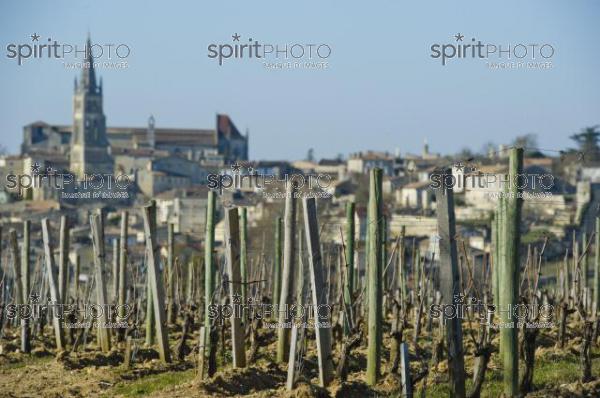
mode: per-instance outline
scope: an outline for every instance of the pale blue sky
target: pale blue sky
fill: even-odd
[[[29,35],[35,33],[67,43],[83,43],[89,28],[94,42],[128,44],[132,51],[127,70],[101,70],[105,88],[104,105],[108,126],[145,126],[148,115],[155,114],[157,126],[200,128],[213,127],[215,112],[229,113],[240,130],[250,129],[250,154],[253,159],[301,159],[312,146],[317,157],[328,157],[366,149],[419,152],[426,137],[432,151],[447,153],[469,146],[478,151],[485,142],[508,143],[518,134],[537,133],[540,147],[554,149],[572,145],[567,136],[583,127],[600,123],[599,1],[511,1],[493,2],[308,1],[296,2],[268,1],[253,2],[145,1],[2,1],[0,8],[1,55],[0,60],[0,143],[17,152],[23,125],[36,120],[65,124],[71,123],[73,77],[79,74],[52,60],[28,60],[22,67],[6,57],[8,43],[30,43]],[[272,44],[297,43],[328,43],[333,50],[327,71],[294,70],[270,71],[255,62],[230,62],[220,66],[206,55],[210,43],[230,43],[234,33]],[[445,66],[429,57],[432,43],[450,43],[458,32],[488,43],[551,43],[556,50],[553,70],[489,70],[478,60],[458,60]]]

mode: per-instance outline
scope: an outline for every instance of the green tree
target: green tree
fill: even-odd
[[[600,136],[600,131],[597,130],[600,126],[596,125],[597,126],[587,127],[582,129],[580,133],[573,134],[570,138],[578,144],[580,152],[582,152],[586,160],[590,160],[594,161],[600,159],[600,148],[598,145],[598,140]]]

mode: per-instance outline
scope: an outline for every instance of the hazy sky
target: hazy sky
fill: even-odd
[[[0,8],[1,55],[0,60],[0,143],[14,152],[18,151],[24,125],[38,119],[57,124],[71,124],[73,78],[80,73],[64,67],[60,61],[49,59],[28,59],[20,66],[6,55],[8,44],[32,44],[30,34],[83,46],[88,29],[95,43],[124,43],[131,48],[127,70],[103,69],[98,72],[104,79],[104,107],[108,126],[144,126],[149,115],[154,113],[157,127],[213,128],[216,112],[229,114],[241,131],[250,130],[250,158],[283,159],[303,159],[311,146],[318,158],[370,149],[419,153],[426,138],[432,151],[449,153],[467,146],[479,151],[485,142],[508,143],[518,134],[537,133],[540,148],[556,149],[573,145],[567,137],[581,128],[600,123],[600,23],[600,3],[596,1],[505,1],[499,2],[301,1],[229,1],[213,2],[187,1],[2,1]],[[234,33],[268,44],[328,44],[332,50],[327,70],[269,70],[254,60],[230,60],[222,65],[207,56],[209,44],[231,44]],[[464,34],[466,44],[473,38],[489,44],[549,43],[555,50],[552,69],[489,70],[481,59],[452,59],[443,67],[440,60],[429,57],[431,44],[457,44],[454,34]]]

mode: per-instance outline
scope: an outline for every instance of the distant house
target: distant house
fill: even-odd
[[[413,182],[417,181],[421,182],[430,181],[430,177],[433,172],[438,168],[438,164],[432,160],[428,159],[406,159],[404,162],[404,171],[409,181]]]
[[[189,233],[198,236],[203,236],[206,220],[206,212],[208,192],[208,188],[204,186],[195,186],[191,187],[170,190],[159,194],[155,198],[157,206],[157,216],[160,223],[174,223],[174,232],[179,233]]]
[[[157,150],[150,148],[113,148],[112,153],[115,163],[115,171],[118,173],[125,173],[133,178],[138,170],[145,168],[148,163],[154,159],[169,156],[169,151]]]
[[[24,154],[35,152],[49,152],[66,155],[70,147],[71,137],[72,125],[51,125],[43,121],[36,121],[23,127],[23,142],[21,146],[21,153]]]
[[[384,176],[382,184],[382,189],[384,194],[392,194],[403,187],[407,182],[406,177],[394,177]]]
[[[19,174],[23,173],[23,158],[20,156],[2,156],[0,159],[0,175],[5,176],[3,175],[10,174]]]
[[[276,178],[284,178],[286,174],[290,174],[293,173],[293,169],[289,162],[285,161],[261,161],[257,162],[251,163],[251,167],[253,167],[253,171],[261,175],[269,176],[273,176]]]
[[[207,178],[209,171],[198,163],[174,155],[150,160],[143,169],[138,170],[136,180],[141,192],[148,196],[152,196],[169,190],[183,188],[196,184],[201,185],[207,183]]]
[[[22,163],[20,174],[31,176],[38,174],[42,176],[31,188],[21,192],[20,195],[25,198],[33,200],[60,200],[60,191],[53,186],[56,185],[43,177],[49,172],[65,173],[68,169],[69,165],[68,159],[61,155],[48,153],[36,153],[31,155],[21,157]]]
[[[192,184],[204,184],[207,182],[208,170],[200,165],[196,162],[181,157],[173,156],[169,156],[151,160],[146,167],[154,171],[165,172],[163,173],[174,175],[184,176],[189,178]]]
[[[431,180],[431,175],[438,170],[437,166],[422,165],[416,169],[415,172],[417,176],[417,181],[422,182],[430,182]]]
[[[367,152],[360,152],[351,155],[347,161],[347,171],[360,174],[365,174],[374,168],[381,168],[384,174],[390,176],[394,175],[394,157],[387,153],[369,151]]]
[[[293,167],[300,170],[305,174],[322,175],[326,174],[330,176],[332,180],[342,180],[346,178],[347,170],[346,162],[340,159],[322,159],[318,162],[307,161],[305,160],[292,162]]]
[[[188,176],[177,174],[171,174],[160,171],[157,171],[146,168],[139,171],[137,175],[137,183],[142,193],[149,197],[153,197],[158,194],[169,190],[187,187],[191,185],[191,180]]]
[[[488,197],[490,193],[500,192],[502,189],[502,185],[501,181],[505,180],[505,176],[508,170],[507,166],[503,164],[498,164],[494,165],[489,165],[479,166],[476,172],[465,171],[465,167],[453,167],[452,172],[454,185],[453,187],[454,193],[461,193],[466,192],[476,200],[483,200]]]
[[[580,168],[580,179],[592,183],[600,183],[600,164],[593,164],[589,165],[586,165]]]
[[[456,180],[461,181],[461,185],[454,188],[455,193],[464,193],[465,204],[481,209],[490,210],[495,208],[499,195],[504,191],[507,179],[508,167],[502,163],[497,165],[480,166],[476,172],[466,176],[461,170],[453,169],[453,174]],[[570,190],[563,181],[553,175],[550,169],[552,163],[539,159],[535,159],[539,161],[526,161],[524,166],[523,175],[527,176],[527,182],[523,181],[523,190],[527,193],[547,194],[547,198],[542,196],[535,197],[531,196],[524,198],[524,203],[537,207],[542,213],[551,214],[564,209],[564,192]]]
[[[425,139],[423,144],[422,151],[420,155],[415,154],[407,153],[403,156],[408,160],[414,160],[422,162],[426,162],[435,161],[439,160],[441,157],[439,153],[430,153],[429,146],[426,139]]]
[[[432,193],[430,189],[430,183],[427,181],[423,182],[416,182],[405,185],[400,190],[396,191],[396,201],[400,206],[408,208],[425,209],[429,209],[431,203]]]

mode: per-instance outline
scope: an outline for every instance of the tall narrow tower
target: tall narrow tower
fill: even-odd
[[[97,86],[93,63],[94,61],[91,51],[91,41],[88,35],[86,50],[86,61],[82,70],[80,81],[75,83],[73,103],[73,131],[71,139],[70,169],[78,178],[82,178],[85,174],[89,175],[96,174],[109,174],[113,172],[114,163],[109,151],[109,144],[106,134],[106,120],[103,111],[102,79]]]
[[[149,120],[148,118],[147,136],[148,146],[153,149],[155,148],[155,119],[153,115],[150,115]]]

